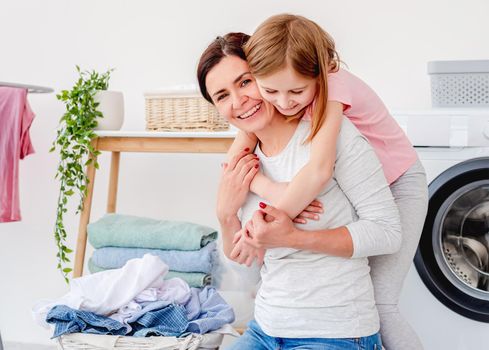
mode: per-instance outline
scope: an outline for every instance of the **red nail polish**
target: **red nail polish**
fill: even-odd
[[[258,168],[260,166],[257,164],[256,163],[255,168]]]
[[[267,205],[264,203],[263,202],[259,202],[260,209],[261,208],[263,209],[266,208]]]
[[[250,149],[248,147],[243,150],[246,152],[248,152]]]

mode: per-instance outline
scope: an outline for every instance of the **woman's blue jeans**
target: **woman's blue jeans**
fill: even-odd
[[[249,322],[247,331],[229,347],[225,350],[317,350],[382,350],[381,338],[379,333],[370,336],[357,338],[278,338],[269,336],[264,333],[255,320]]]

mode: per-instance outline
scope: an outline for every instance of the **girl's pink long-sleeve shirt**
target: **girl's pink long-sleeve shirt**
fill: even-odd
[[[385,176],[389,184],[393,183],[415,163],[417,158],[416,152],[405,134],[377,94],[362,80],[344,69],[340,68],[337,72],[329,73],[327,77],[328,87],[328,101],[337,101],[344,105],[344,114],[370,142],[382,164]],[[303,115],[306,120],[312,118],[312,103]]]

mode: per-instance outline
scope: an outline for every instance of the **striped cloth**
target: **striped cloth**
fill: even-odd
[[[46,318],[46,322],[55,325],[55,328],[53,338],[58,337],[64,334],[81,332],[85,333],[111,335],[125,335],[128,330],[125,325],[117,321],[107,317],[95,314],[91,312],[73,309],[64,305],[55,305],[49,312]]]
[[[58,305],[52,308],[48,314],[46,321],[51,324],[55,324],[55,329],[53,338],[70,333],[83,333],[109,335],[131,335],[137,337],[143,337],[155,335],[160,336],[179,336],[184,333],[188,325],[187,314],[185,307],[181,305],[172,304],[160,309],[147,312],[131,324],[132,330],[130,333],[127,327],[121,323],[113,319],[90,312],[70,308],[64,305]]]

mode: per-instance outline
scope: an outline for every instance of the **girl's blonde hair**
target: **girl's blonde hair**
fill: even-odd
[[[336,72],[339,68],[340,60],[332,37],[314,22],[304,17],[290,14],[282,14],[271,17],[261,24],[245,45],[244,49],[252,74],[258,77],[264,77],[284,68],[289,64],[298,74],[318,79],[318,88],[315,105],[313,111],[311,132],[308,139],[309,142],[318,132],[324,121],[328,93],[327,78],[328,72]]]

